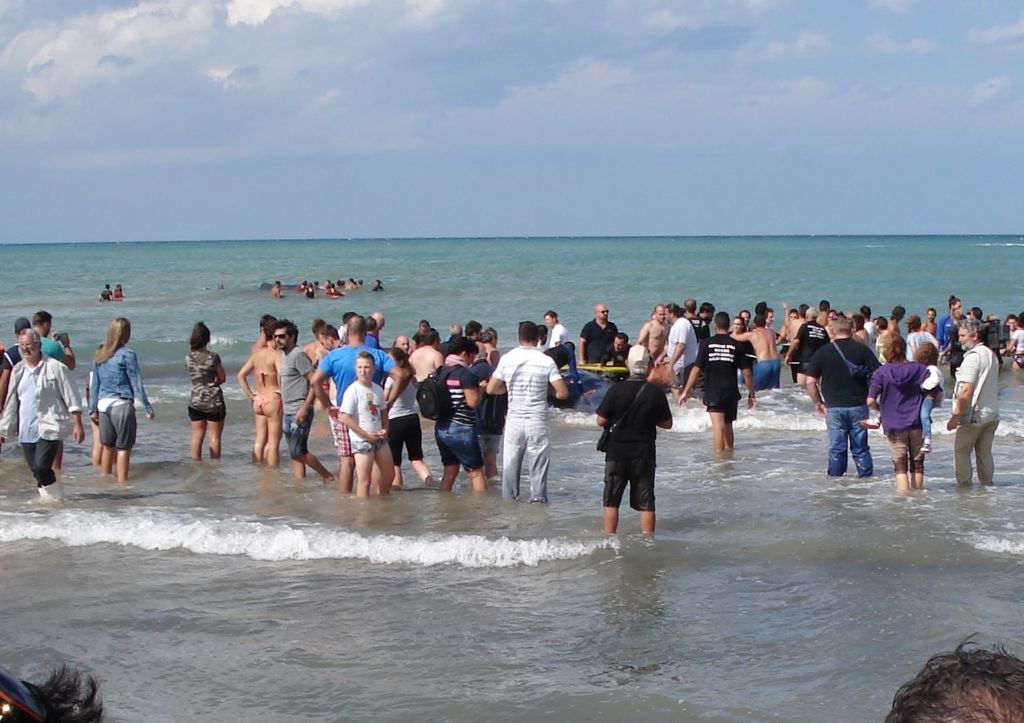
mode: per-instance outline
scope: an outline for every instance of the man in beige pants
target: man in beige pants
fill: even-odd
[[[958,484],[969,485],[972,480],[971,452],[975,453],[979,482],[983,485],[992,485],[994,469],[992,448],[995,432],[999,424],[998,381],[999,366],[992,351],[987,348],[981,336],[981,323],[974,319],[965,319],[960,322],[959,333],[960,343],[965,352],[964,359],[956,374],[955,400],[947,429],[956,431],[954,445],[954,471]]]

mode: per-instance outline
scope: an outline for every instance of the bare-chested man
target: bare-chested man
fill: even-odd
[[[667,342],[668,330],[665,325],[667,314],[666,305],[657,303],[652,312],[651,319],[642,326],[637,337],[636,344],[646,346],[652,359],[658,359],[664,351]]]
[[[781,353],[784,362],[790,366],[792,381],[796,384],[798,373],[798,363],[789,361],[788,354],[792,343],[797,337],[800,328],[805,323],[798,309],[794,308],[790,309],[785,303],[782,308],[786,309],[787,313],[778,341],[781,346]]]
[[[744,333],[733,336],[739,340],[749,342],[753,348],[757,360],[752,369],[755,391],[760,391],[766,389],[776,389],[780,387],[781,362],[779,356],[776,333],[768,328],[766,315],[758,314],[753,317],[753,329]]]
[[[418,344],[409,357],[409,363],[413,368],[415,380],[420,383],[444,364],[444,358],[440,350],[440,339],[437,330],[430,329],[422,338],[421,343]]]

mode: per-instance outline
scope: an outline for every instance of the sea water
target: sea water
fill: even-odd
[[[11,344],[13,319],[47,309],[78,352],[75,380],[83,390],[92,354],[113,315],[127,316],[156,420],[141,420],[130,485],[121,489],[89,467],[88,445],[67,444],[63,475],[68,501],[55,508],[40,507],[18,448],[5,444],[0,462],[0,584],[5,666],[31,680],[57,662],[72,661],[101,678],[111,720],[514,720],[861,721],[882,719],[894,692],[934,652],[950,649],[969,634],[1023,653],[1024,492],[1018,443],[1024,431],[1024,381],[1007,368],[999,375],[1002,418],[995,444],[996,487],[959,489],[953,479],[948,403],[937,411],[925,492],[896,494],[884,437],[871,434],[877,476],[868,480],[825,477],[826,435],[804,392],[788,382],[739,415],[733,458],[714,458],[707,415],[697,402],[674,410],[675,428],[659,434],[656,538],[639,536],[637,515],[624,503],[618,536],[601,534],[602,462],[591,408],[554,411],[549,506],[505,503],[495,489],[479,497],[461,479],[453,495],[413,489],[362,501],[322,487],[316,476],[297,484],[286,461],[278,472],[249,464],[253,418],[233,376],[245,360],[264,312],[295,320],[305,343],[314,317],[338,324],[344,310],[386,314],[385,343],[427,318],[439,330],[474,319],[498,329],[502,349],[513,345],[517,323],[555,309],[574,336],[600,301],[623,331],[634,337],[655,303],[693,297],[734,313],[765,299],[775,310],[828,298],[836,309],[944,309],[949,293],[1000,317],[1024,308],[1011,268],[1019,267],[1024,239],[980,237],[690,238],[334,240],[0,246],[0,342]],[[228,371],[224,458],[218,463],[188,460],[186,341],[196,320],[207,322]],[[270,298],[261,282],[364,278],[365,287],[341,299]],[[310,447],[333,468],[337,464],[324,418],[317,417]],[[98,301],[104,283],[124,285],[125,302]],[[426,461],[438,475],[440,460],[425,422]],[[368,291],[378,277],[386,291]]]

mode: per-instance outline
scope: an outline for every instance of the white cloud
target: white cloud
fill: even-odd
[[[773,61],[793,57],[816,57],[825,54],[831,48],[831,40],[827,34],[816,32],[805,32],[790,42],[778,41],[773,41],[763,48],[755,50],[743,50],[736,55],[741,62]]]
[[[968,34],[968,39],[972,42],[992,45],[1007,42],[1018,42],[1024,39],[1024,14],[1016,23],[1006,25],[998,25],[985,28],[972,28]]]
[[[309,13],[328,16],[332,16],[357,7],[365,6],[370,0],[228,0],[225,7],[229,24],[237,24],[258,25],[264,23],[275,11],[292,8]]]
[[[970,100],[971,105],[981,105],[986,104],[1005,96],[1008,92],[1012,84],[1011,78],[1005,76],[996,76],[987,79],[977,84],[973,89]]]
[[[928,53],[935,49],[936,43],[932,40],[921,38],[914,38],[903,41],[896,40],[886,33],[874,33],[866,38],[865,44],[868,52],[877,55],[898,55],[902,54],[923,55]]]
[[[149,0],[124,9],[86,14],[75,17],[58,26],[41,27],[24,31],[12,38],[0,56],[0,70],[24,76],[21,87],[43,102],[75,93],[98,82],[190,52],[204,44],[216,19],[212,0]]]
[[[680,30],[694,30],[722,24],[731,24],[748,22],[781,4],[781,0],[607,0],[605,9],[607,26],[611,30],[618,33],[662,36]]]
[[[259,25],[267,21],[275,11],[291,9],[332,18],[349,11],[372,5],[371,0],[227,0],[225,7],[229,24]],[[401,10],[396,17],[409,24],[418,25],[425,23],[440,13],[450,0],[401,0],[397,4]],[[383,0],[376,0],[377,3],[383,4]]]
[[[908,14],[917,0],[871,0],[870,5],[874,8],[897,14]]]

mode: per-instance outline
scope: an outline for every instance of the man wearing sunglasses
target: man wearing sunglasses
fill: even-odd
[[[19,334],[18,343],[22,358],[12,369],[8,391],[0,421],[0,440],[17,439],[21,446],[25,459],[35,478],[40,497],[45,501],[59,501],[63,495],[52,466],[62,441],[70,433],[77,443],[81,443],[85,436],[81,420],[81,399],[64,364],[42,353],[40,335],[34,329],[26,329]]]
[[[595,315],[594,319],[586,324],[581,331],[577,353],[578,363],[600,364],[603,356],[612,346],[614,338],[618,332],[617,326],[609,320],[609,308],[603,304],[597,304],[594,309]]]
[[[330,402],[322,385],[310,385],[309,378],[314,374],[314,368],[309,358],[297,344],[298,328],[289,320],[281,319],[273,327],[273,340],[280,354],[278,373],[283,405],[283,431],[288,443],[289,455],[292,460],[294,477],[298,480],[305,478],[307,465],[320,475],[325,485],[337,480],[308,449],[308,439],[313,419],[313,402],[319,398],[324,409],[330,408]]]

